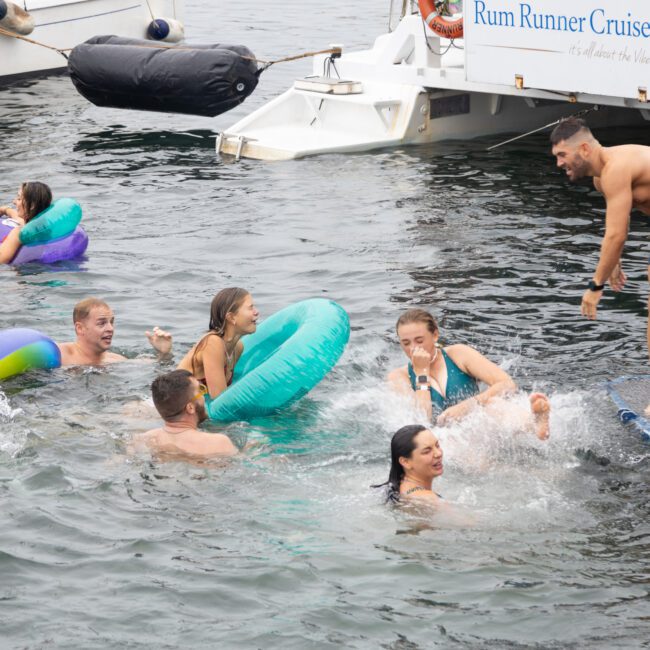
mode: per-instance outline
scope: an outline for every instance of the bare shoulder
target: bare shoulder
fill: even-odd
[[[238,454],[238,450],[229,437],[223,434],[205,434],[208,438],[205,443],[205,453],[211,455],[219,455],[230,456]]]
[[[64,343],[57,343],[61,356],[61,366],[75,365],[80,363],[79,359],[79,355],[74,343],[72,342],[68,342]]]
[[[613,181],[618,182],[629,182],[641,151],[648,149],[647,147],[642,147],[638,145],[621,145],[606,149],[606,159],[600,176],[596,185],[596,177],[593,182],[597,189],[606,191],[608,187]]]
[[[119,362],[127,360],[125,356],[112,352],[105,352],[102,356],[102,363],[107,363],[107,364]]]
[[[155,429],[152,429],[145,432],[138,433],[133,435],[131,443],[131,447],[134,452],[141,452],[149,450],[157,444],[158,437],[161,432],[160,427]]]
[[[57,347],[58,347],[62,355],[71,355],[74,351],[74,344],[71,342],[67,342],[65,343],[57,343]]]
[[[403,497],[412,502],[421,502],[438,505],[441,501],[441,498],[437,494],[430,490],[419,490],[407,495],[402,493],[402,497]]]
[[[209,333],[204,337],[205,343],[204,351],[209,351],[211,355],[215,353],[223,354],[225,346],[223,339],[215,333]]]
[[[481,357],[483,356],[477,349],[465,344],[455,344],[444,347],[444,351],[454,362],[468,359],[477,356]]]

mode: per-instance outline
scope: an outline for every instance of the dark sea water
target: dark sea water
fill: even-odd
[[[556,170],[543,134],[488,154],[489,140],[275,163],[218,160],[214,153],[214,135],[309,72],[309,61],[271,67],[248,102],[216,120],[100,109],[87,104],[64,77],[19,84],[0,92],[0,203],[10,200],[23,179],[46,179],[57,196],[75,196],[82,204],[90,246],[85,260],[54,267],[0,268],[0,327],[33,326],[60,341],[72,339],[71,307],[86,295],[102,296],[115,308],[117,350],[134,357],[148,353],[144,330],[158,324],[174,334],[177,360],[207,327],[210,298],[225,285],[248,287],[263,316],[304,297],[325,296],[340,302],[350,314],[353,335],[340,364],[314,391],[288,411],[250,424],[210,425],[238,442],[263,441],[262,449],[214,469],[125,458],[126,440],[155,421],[132,408],[147,396],[152,378],[167,368],[153,361],[122,363],[107,370],[36,372],[0,384],[0,648],[432,648],[643,648],[650,638],[648,492],[650,448],[619,422],[601,384],[607,377],[648,372],[645,330],[650,223],[635,216],[623,259],[629,282],[621,295],[605,294],[596,323],[579,318],[580,296],[597,262],[605,203],[587,184],[573,186]],[[470,343],[510,372],[524,390],[545,390],[552,396],[552,437],[546,444],[513,432],[514,425],[480,414],[441,433],[447,469],[436,488],[456,509],[456,517],[391,510],[368,485],[386,480],[390,435],[417,416],[384,388],[385,372],[403,362],[392,328],[402,308],[424,305],[440,317],[444,341]],[[261,58],[276,58],[341,42],[355,48],[367,45],[386,27],[388,6],[363,7],[346,3],[218,3],[196,0],[185,5],[189,41],[244,43]],[[603,143],[650,142],[646,131],[599,132]],[[523,394],[510,405],[513,411],[526,406]]]

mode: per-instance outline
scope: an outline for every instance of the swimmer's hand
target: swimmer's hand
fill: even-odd
[[[411,362],[416,375],[429,375],[432,358],[431,355],[423,348],[417,346],[413,348],[411,356]]]
[[[24,219],[18,217],[18,213],[16,209],[9,206],[5,205],[0,207],[0,216],[5,216],[11,218],[16,221],[21,225],[25,225]]]
[[[608,282],[613,291],[617,292],[622,290],[627,280],[627,277],[620,264],[617,264],[609,278]]]
[[[436,422],[437,426],[447,426],[452,424],[457,421],[461,420],[464,416],[468,414],[476,404],[475,400],[471,399],[469,400],[465,400],[457,404],[446,409],[437,417]]]
[[[597,307],[603,293],[602,291],[594,291],[587,289],[583,295],[581,306],[581,314],[591,320],[596,320]]]
[[[162,356],[168,356],[171,354],[172,344],[172,335],[156,326],[152,331],[146,331],[145,333],[152,347]]]

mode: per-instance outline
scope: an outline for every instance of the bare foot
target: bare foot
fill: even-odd
[[[650,405],[647,405],[649,406],[645,409],[644,413],[646,417],[650,417]]]
[[[550,410],[551,409],[549,399],[544,393],[531,393],[530,398],[531,409],[534,420],[534,427],[536,436],[541,440],[546,440],[550,434],[549,428]]]

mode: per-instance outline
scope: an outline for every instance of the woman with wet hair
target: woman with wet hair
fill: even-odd
[[[14,258],[21,245],[19,237],[23,226],[50,206],[52,202],[52,192],[46,184],[39,182],[23,182],[18,190],[14,203],[15,209],[8,206],[0,206],[0,216],[15,222],[15,226],[0,244],[0,264],[7,264]]]
[[[431,314],[421,309],[410,309],[403,313],[397,321],[396,330],[402,350],[409,360],[407,365],[394,370],[387,376],[391,386],[398,392],[413,398],[417,406],[426,413],[427,417],[442,426],[460,420],[476,408],[487,405],[495,398],[514,393],[517,389],[516,384],[507,373],[472,347],[462,344],[443,347],[439,344],[439,329],[436,321]],[[543,440],[549,436],[550,403],[547,396],[541,393],[531,393],[530,398],[530,410],[533,416],[526,415],[537,437]],[[480,391],[478,381],[487,385],[486,390]]]
[[[244,349],[241,337],[255,332],[259,313],[255,307],[252,296],[244,289],[235,287],[224,289],[217,293],[211,304],[209,330],[190,350],[177,367],[191,372],[197,380],[207,386],[210,399],[216,399],[232,382],[234,368]]]
[[[387,487],[387,501],[398,502],[407,499],[416,499],[438,504],[441,498],[432,489],[432,481],[443,474],[443,452],[437,437],[433,432],[421,425],[408,425],[399,429],[393,436],[391,442],[391,465],[388,482],[373,487]]]

